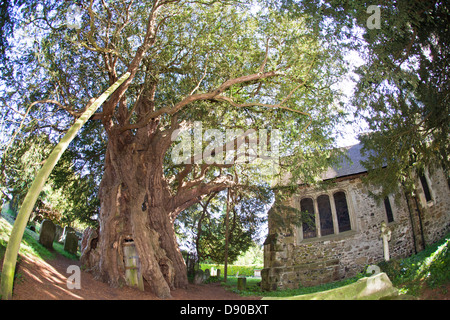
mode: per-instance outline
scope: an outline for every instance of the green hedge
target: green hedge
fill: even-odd
[[[242,265],[244,266],[236,265],[229,265],[228,268],[228,276],[234,276],[239,272],[240,277],[241,276],[253,276],[254,274],[254,270],[259,269],[263,269],[263,265]],[[221,276],[225,275],[224,274],[224,265],[208,264],[201,264],[201,269],[203,270],[207,269],[211,270],[211,268],[218,269],[222,270],[221,271]]]

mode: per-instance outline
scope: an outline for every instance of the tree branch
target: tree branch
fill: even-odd
[[[177,193],[172,199],[170,205],[171,218],[175,219],[177,215],[190,206],[202,200],[206,196],[214,192],[218,192],[235,185],[232,178],[228,175],[224,175],[218,177],[212,181],[206,184],[201,184],[194,188],[188,189],[184,189]]]
[[[153,119],[162,115],[163,114],[167,114],[172,115],[178,112],[190,104],[197,101],[211,100],[213,101],[225,91],[234,85],[245,83],[251,83],[255,81],[275,77],[282,75],[275,71],[271,71],[264,73],[258,73],[240,77],[233,79],[228,80],[221,85],[217,88],[212,91],[205,93],[189,95],[176,104],[172,107],[167,106],[163,107],[157,111],[148,113],[140,122],[121,127],[119,132],[123,132],[127,130],[137,129],[146,126],[147,123]]]
[[[156,20],[158,11],[162,4],[159,0],[156,0],[151,10],[147,24],[147,29],[145,37],[143,42],[141,46],[137,49],[136,53],[129,66],[127,72],[129,72],[130,76],[114,93],[111,97],[109,101],[105,104],[103,112],[104,117],[103,119],[103,123],[107,131],[113,128],[112,118],[115,108],[117,104],[122,98],[129,86],[133,80],[143,59],[145,54],[151,46],[155,43],[156,39],[156,35],[157,29]],[[152,119],[150,117],[149,121]]]

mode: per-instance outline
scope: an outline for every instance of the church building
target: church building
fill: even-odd
[[[389,231],[388,251],[391,259],[406,257],[424,249],[424,247],[439,240],[450,231],[450,192],[448,180],[442,169],[437,169],[431,175],[428,171],[422,176],[417,176],[417,189],[414,196],[403,196],[395,201],[392,195],[377,203],[370,195],[370,187],[363,183],[361,178],[368,173],[360,162],[363,158],[359,152],[363,146],[359,144],[346,148],[351,162],[343,160],[339,168],[331,168],[322,176],[323,180],[334,180],[326,189],[303,185],[299,185],[297,191],[286,204],[309,214],[309,218],[300,225],[290,228],[280,227],[269,211],[269,234],[264,245],[264,268],[261,273],[262,277],[262,289],[269,290],[295,288],[302,286],[312,286],[351,277],[362,271],[369,265],[383,261],[386,256],[381,235],[381,229],[383,222]]]

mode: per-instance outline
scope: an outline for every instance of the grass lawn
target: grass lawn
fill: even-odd
[[[63,250],[63,244],[56,242],[53,243],[54,250],[50,250],[41,245],[38,240],[40,236],[35,232],[27,228],[25,230],[19,252],[19,260],[21,255],[29,255],[38,257],[45,260],[52,259],[56,258],[55,253],[58,253],[70,259],[74,260],[78,260],[78,255],[74,255],[67,252]],[[3,258],[12,228],[11,223],[4,218],[0,216],[0,257],[1,261]]]
[[[237,277],[228,277],[227,283],[222,282],[222,285],[229,290],[238,293],[243,296],[253,296],[276,297],[286,297],[300,295],[329,290],[356,282],[356,281],[365,276],[362,274],[358,275],[358,276],[343,280],[331,283],[310,287],[300,287],[296,289],[291,289],[271,291],[262,291],[260,287],[261,278],[249,277],[246,278],[246,290],[239,291],[237,288]]]
[[[387,262],[380,263],[379,265],[382,271],[386,272],[395,287],[400,288],[400,293],[418,296],[426,288],[437,290],[442,294],[448,294],[447,289],[450,282],[450,255],[449,251],[450,241],[450,232],[441,240],[429,246],[424,250],[416,254],[404,259],[397,259]]]

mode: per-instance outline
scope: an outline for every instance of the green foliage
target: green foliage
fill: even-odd
[[[213,194],[204,201],[185,210],[181,213],[176,224],[178,228],[177,233],[181,241],[188,247],[191,252],[195,252],[200,262],[207,262],[224,263],[225,239],[226,228],[225,225],[227,195],[225,191],[224,192]],[[233,263],[238,257],[249,249],[253,245],[255,240],[264,235],[260,233],[262,225],[266,220],[265,213],[270,202],[272,193],[269,188],[249,186],[244,185],[233,188],[233,192],[229,215],[229,243],[228,262]]]
[[[68,221],[92,216],[98,204],[95,200],[102,173],[102,162],[114,165],[115,150],[152,151],[149,146],[171,145],[166,138],[178,127],[191,128],[193,121],[201,120],[205,128],[219,128],[222,132],[229,128],[250,129],[279,129],[283,136],[280,152],[285,159],[281,169],[291,172],[293,183],[316,181],[319,173],[331,164],[336,155],[332,150],[337,126],[345,115],[339,100],[341,96],[336,87],[347,70],[347,64],[344,59],[346,45],[336,34],[328,35],[315,25],[310,24],[320,17],[311,11],[296,15],[280,9],[271,2],[214,1],[207,3],[200,1],[124,1],[78,2],[83,18],[79,30],[67,28],[66,14],[71,1],[43,1],[21,9],[18,13],[17,35],[8,56],[11,62],[0,84],[0,95],[5,123],[5,135],[10,136],[23,131],[22,121],[36,124],[29,134],[36,136],[46,133],[53,144],[72,124],[93,97],[113,83],[125,70],[132,69],[130,81],[120,87],[127,90],[112,97],[83,129],[79,140],[74,140],[67,159],[54,174],[55,187],[71,195],[60,207]],[[242,196],[230,212],[230,261],[250,246],[262,219],[253,213],[262,209],[251,188],[265,188],[275,177],[262,175],[270,166],[237,165],[233,167],[219,164],[211,165],[176,166],[171,160],[169,146],[166,153],[158,156],[165,161],[156,165],[163,167],[165,195],[174,196],[165,202],[180,204],[170,215],[174,220],[180,209],[203,199],[213,190],[218,191],[232,185],[230,175],[240,177],[233,180]],[[223,260],[224,235],[223,202],[215,204],[214,214],[205,214],[201,229],[197,228],[197,248],[203,247],[203,254],[215,261]],[[205,209],[197,207],[187,214],[192,216],[185,226],[194,227]],[[106,143],[116,147],[105,157]],[[254,81],[244,80],[251,74]]]
[[[243,253],[237,257],[236,261],[232,264],[228,264],[228,275],[233,276],[237,274],[242,276],[254,277],[254,270],[259,269],[263,269],[263,255],[262,248],[254,243],[251,247]],[[222,277],[224,273],[224,264],[206,263],[201,263],[199,267],[203,270],[213,268],[221,270]]]
[[[356,70],[357,87],[346,110],[353,112],[355,117],[353,123],[356,128],[362,123],[367,124],[367,128],[360,129],[371,133],[361,135],[360,139],[364,145],[364,151],[369,158],[363,163],[369,170],[369,176],[366,181],[381,187],[379,192],[373,196],[382,199],[389,194],[398,193],[400,184],[409,191],[414,190],[413,172],[421,172],[426,168],[432,171],[437,166],[442,166],[449,176],[450,127],[449,78],[448,64],[450,51],[449,36],[450,5],[448,1],[437,0],[425,1],[416,0],[386,1],[375,2],[366,0],[351,1],[346,0],[308,1],[284,0],[281,3],[283,9],[298,15],[308,13],[315,18],[310,20],[313,26],[320,28],[329,36],[340,35],[343,41],[349,41],[349,47],[365,60]],[[367,12],[369,5],[376,5],[380,10],[380,28],[369,29],[367,22],[371,14]],[[387,166],[389,170],[382,170]]]
[[[38,235],[30,230],[26,229],[23,238],[19,251],[20,255],[31,255],[43,259],[50,259],[54,258],[54,254],[47,249],[38,242]],[[12,226],[2,217],[0,220],[0,259],[2,259],[7,246],[10,234],[11,234]]]
[[[50,176],[47,184],[38,198],[31,220],[39,223],[44,219],[49,219],[62,226],[82,223],[82,226],[93,223],[91,217],[95,215],[98,211],[99,202],[96,193],[98,189],[98,183],[92,174],[81,175],[75,167],[80,153],[71,149],[65,152]],[[31,135],[27,133],[30,129],[25,129],[16,139],[2,156],[0,164],[3,173],[0,177],[0,183],[3,193],[11,196],[10,205],[17,211],[43,162],[55,145],[51,143],[48,135]]]
[[[264,259],[263,255],[264,255],[262,246],[257,245],[259,244],[254,243],[253,244],[249,249],[239,256],[235,262],[236,265],[257,265],[262,266],[263,264]]]
[[[38,240],[40,235],[30,229],[26,229],[24,233],[23,239],[20,247],[19,254],[22,256],[26,255],[30,255],[43,260],[50,260],[55,258],[56,253],[64,256],[69,259],[73,260],[77,260],[80,258],[76,255],[74,255],[65,251],[62,244],[55,242],[53,244],[54,251],[51,251],[40,244]],[[2,260],[4,255],[11,231],[12,227],[4,218],[0,218],[0,260]],[[19,256],[19,264],[21,258]]]
[[[277,297],[287,297],[299,295],[307,294],[329,290],[344,286],[351,284],[364,277],[365,275],[361,273],[354,277],[330,283],[314,286],[308,287],[304,287],[300,286],[295,289],[290,289],[270,291],[262,291],[259,284],[260,279],[247,279],[247,286],[246,290],[238,291],[236,287],[237,279],[232,279],[230,283],[224,285],[229,286],[230,290],[231,290],[244,296],[252,296]]]
[[[309,28],[307,14],[295,17],[266,3],[254,4],[243,4],[236,1],[216,2],[208,5],[177,1],[162,8],[158,21],[161,25],[161,33],[143,61],[127,93],[130,111],[139,111],[132,106],[143,91],[147,92],[155,82],[158,90],[153,103],[157,109],[176,104],[199,84],[197,93],[209,92],[227,80],[258,72],[262,66],[268,48],[265,70],[281,73],[276,79],[236,84],[225,95],[237,104],[248,103],[246,107],[235,107],[224,101],[199,101],[178,112],[178,119],[188,121],[199,120],[213,128],[277,128],[285,131],[282,153],[294,155],[291,164],[298,177],[309,177],[316,166],[323,167],[330,155],[320,155],[318,151],[330,150],[336,125],[342,117],[342,109],[336,104],[337,92],[331,87],[338,82],[345,69],[342,53],[342,45],[324,36],[318,29]],[[95,19],[89,22],[86,4],[82,4],[83,24],[79,32],[65,28],[65,15],[70,2],[54,3],[44,1],[40,9],[35,6],[23,9],[18,29],[27,29],[30,34],[39,34],[34,45],[21,48],[27,63],[19,65],[20,59],[11,54],[12,64],[22,72],[11,73],[9,90],[2,96],[13,106],[26,107],[30,101],[49,99],[64,101],[67,110],[79,111],[95,93],[108,85],[111,68],[103,64],[103,52],[114,47],[115,72],[120,73],[130,62],[145,30],[152,2],[144,1],[130,5],[124,1],[119,1],[113,6],[94,3]],[[43,103],[30,111],[29,116],[39,121],[40,126],[56,131],[65,129],[70,122],[71,116],[57,111],[61,109],[57,104]],[[114,25],[123,18],[122,12],[129,13],[129,22],[114,33]],[[283,101],[283,106],[303,114],[276,108],[267,108],[258,104],[275,105]],[[134,124],[140,121],[144,113],[135,112],[129,120]],[[160,118],[161,127],[169,128],[171,115]],[[93,135],[97,140],[101,139],[101,134]],[[300,159],[305,167],[297,166]],[[105,34],[115,34],[110,39]],[[8,118],[14,117],[8,110]],[[83,134],[90,135],[87,129]],[[169,175],[174,173],[168,168]]]
[[[428,247],[417,254],[405,259],[397,259],[378,264],[384,273],[385,271],[395,286],[402,287],[403,293],[418,295],[425,284],[431,288],[444,288],[450,281],[450,256],[449,252],[450,238],[450,233],[443,239]]]
[[[7,62],[6,57],[6,51],[10,46],[8,38],[12,35],[16,21],[14,14],[15,9],[23,5],[27,6],[34,3],[36,0],[5,0],[0,3],[0,61],[2,64]]]
[[[357,71],[360,77],[353,103],[357,107],[358,121],[365,119],[372,133],[361,137],[365,150],[370,156],[365,166],[370,169],[369,178],[371,182],[382,186],[380,198],[398,190],[398,182],[402,182],[408,190],[414,190],[413,172],[421,172],[427,167],[431,172],[437,166],[441,166],[447,171],[449,167],[450,135],[448,123],[450,122],[448,62],[449,58],[449,30],[447,21],[450,17],[450,7],[448,1],[397,1],[395,6],[382,6],[382,28],[378,30],[366,30],[365,37],[367,44],[367,63]],[[388,166],[389,170],[380,170],[384,166]]]
[[[162,6],[156,21],[159,27],[156,40],[146,54],[127,92],[126,108],[130,113],[129,124],[137,125],[147,114],[135,105],[143,95],[150,98],[152,89],[157,89],[150,104],[156,111],[175,105],[197,88],[195,93],[207,93],[228,80],[263,71],[276,72],[278,76],[251,82],[237,83],[224,93],[224,98],[233,100],[233,105],[223,99],[197,101],[176,113],[178,122],[201,120],[206,128],[279,129],[283,131],[282,155],[292,155],[285,165],[291,167],[294,179],[307,179],[328,165],[336,126],[343,116],[342,109],[337,102],[339,95],[333,87],[347,70],[342,49],[344,45],[309,25],[310,13],[294,16],[266,2],[245,4],[238,1],[227,1],[210,3],[175,1]],[[146,31],[148,15],[154,3],[150,1],[132,2],[118,1],[113,5],[106,2],[92,4],[92,9],[96,14],[91,17],[86,3],[79,4],[83,15],[81,30],[69,30],[66,25],[66,15],[70,2],[43,1],[21,9],[18,13],[17,31],[28,34],[36,40],[32,45],[18,39],[9,53],[11,72],[3,79],[8,89],[0,93],[10,108],[4,107],[9,135],[17,125],[19,117],[15,109],[37,123],[34,132],[51,131],[53,136],[67,129],[76,114],[80,112],[92,96],[108,86],[113,78],[125,70],[134,56]],[[99,124],[82,131],[82,142],[73,146],[88,167],[101,162],[102,148],[89,148],[105,138],[103,127]],[[174,114],[165,112],[158,120],[162,130],[169,129]],[[181,171],[167,160],[165,170],[169,179]],[[244,174],[258,176],[262,170],[242,166]],[[212,181],[218,171],[208,173],[204,182]],[[31,102],[43,101],[27,110]],[[175,178],[171,187],[176,190],[178,182]],[[96,158],[86,157],[87,153],[96,153]],[[115,115],[116,125],[122,117]],[[82,169],[76,165],[77,174]],[[282,102],[284,109],[277,107]]]
[[[2,174],[0,178],[2,191],[11,195],[14,200],[16,208],[22,202],[25,195],[42,163],[51,151],[53,146],[46,135],[32,135],[28,134],[29,128],[24,128],[24,132],[19,135],[9,149],[2,154],[0,165],[1,166]]]

